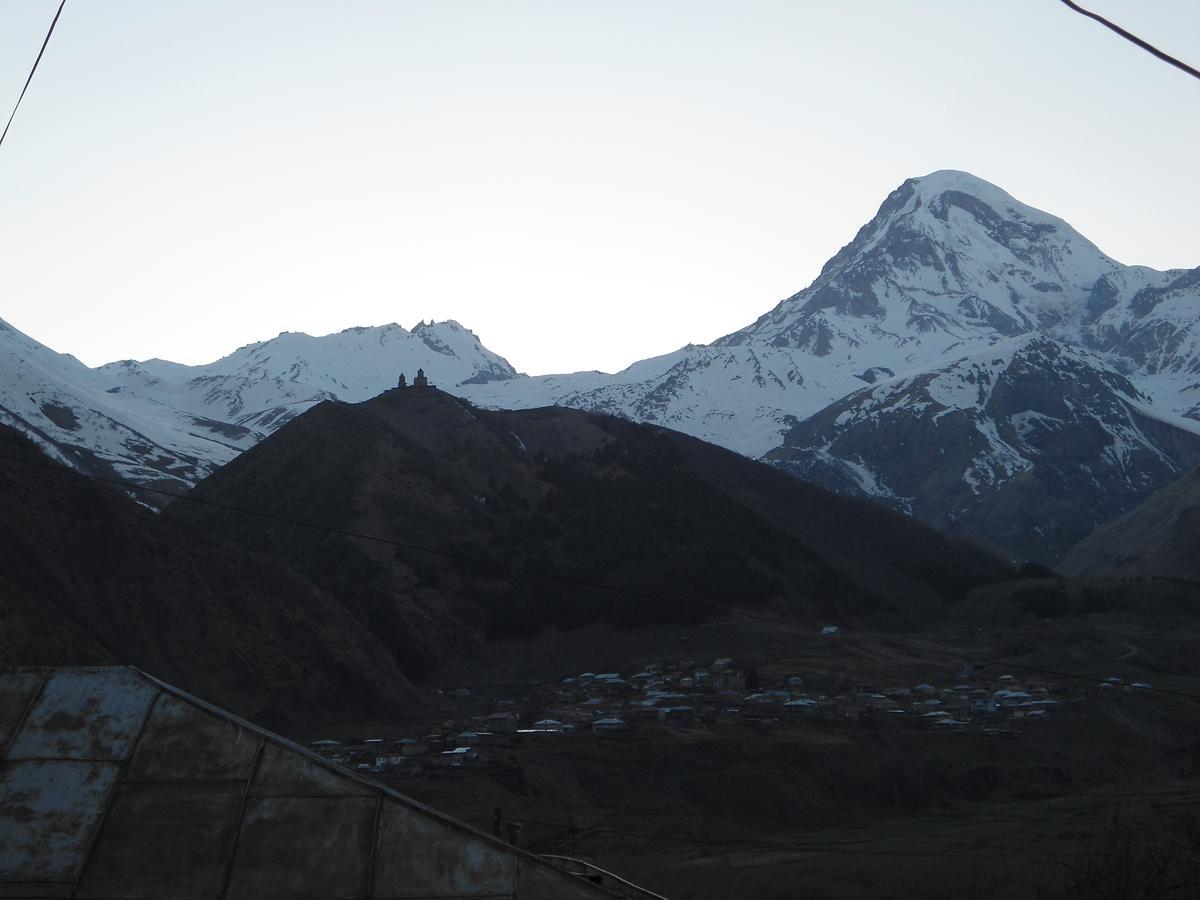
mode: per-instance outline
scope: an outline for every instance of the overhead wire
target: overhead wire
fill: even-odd
[[[0,135],[0,145],[2,145],[16,114],[48,45],[49,41],[65,5],[66,0],[61,1],[48,30],[45,38],[15,105],[3,131]]]
[[[1099,23],[1130,42],[1161,60],[1181,70],[1195,78],[1200,79],[1200,71],[1178,59],[1168,54],[1101,15],[1085,8],[1072,0],[1060,0],[1064,5],[1076,12]]]

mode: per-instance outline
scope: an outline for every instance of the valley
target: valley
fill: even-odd
[[[328,752],[353,762],[354,740],[369,759],[378,752],[362,742],[368,734],[388,746],[416,734],[425,749],[372,775],[488,830],[499,808],[504,831],[538,852],[582,856],[677,898],[721,897],[748,890],[756,897],[787,897],[802,888],[813,897],[961,896],[964,878],[978,898],[1078,888],[1082,869],[1122,865],[1103,849],[1115,826],[1148,868],[1148,847],[1181,840],[1179,829],[1197,817],[1196,701],[1156,690],[1197,691],[1191,660],[1200,640],[1195,617],[1119,613],[970,628],[939,628],[914,635],[844,629],[834,638],[806,625],[781,629],[737,617],[697,626],[619,632],[601,627],[556,633],[493,648],[485,660],[434,673],[429,682],[439,708],[418,721],[327,722],[305,736],[308,741],[340,739]],[[570,660],[627,679],[649,668],[675,675],[675,686],[695,708],[695,718],[637,718],[636,705],[624,730],[590,728],[622,709],[620,696],[598,686],[596,705],[563,704],[562,692],[580,692],[578,674],[538,681]],[[965,727],[938,727],[912,704],[939,697],[950,710],[962,676],[988,691],[1026,689],[1052,703],[964,715]],[[682,687],[677,682],[697,668],[713,671],[709,657],[724,659],[741,675],[751,666],[760,690]],[[827,697],[829,707],[795,715],[781,699],[766,704],[745,698],[773,690]],[[518,716],[521,731],[461,737],[461,727],[481,728],[495,709]],[[471,745],[474,757],[454,764],[440,761],[441,748]],[[577,725],[566,733],[535,724],[548,715]],[[1196,874],[1196,847],[1173,863]],[[729,703],[741,711],[740,719],[708,718]],[[871,696],[882,691],[888,702],[875,705]],[[627,699],[646,695],[629,684]],[[1038,708],[1044,716],[1013,715]]]

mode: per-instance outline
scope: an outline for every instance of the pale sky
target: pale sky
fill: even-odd
[[[1200,266],[1200,84],[1053,0],[601,0],[372,2],[364,0],[68,0],[58,28],[0,153],[0,316],[40,341],[89,363],[156,356],[197,364],[286,330],[322,334],[357,325],[456,318],[523,372],[607,370],[736,330],[807,284],[905,178],[944,168],[965,169],[1066,220],[1120,261],[1163,268]],[[1200,4],[1192,0],[1085,0],[1085,4],[1194,65],[1200,65]],[[58,0],[0,0],[0,113],[7,120]]]

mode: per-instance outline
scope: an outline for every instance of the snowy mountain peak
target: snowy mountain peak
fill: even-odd
[[[961,353],[966,347],[1026,333],[1054,329],[1080,331],[1090,291],[1100,277],[1120,267],[1062,220],[1019,202],[994,185],[964,172],[946,170],[907,180],[887,197],[876,215],[826,265],[812,285],[782,302],[749,327],[722,339],[722,344],[760,341],[795,348],[857,372],[880,366],[898,373]]]

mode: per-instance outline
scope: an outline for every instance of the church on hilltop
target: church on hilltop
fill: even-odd
[[[419,368],[412,384],[412,388],[420,388],[435,387],[429,383],[427,376],[424,372],[423,368]],[[405,374],[401,373],[398,380],[397,387],[402,388],[408,387],[408,383]]]

